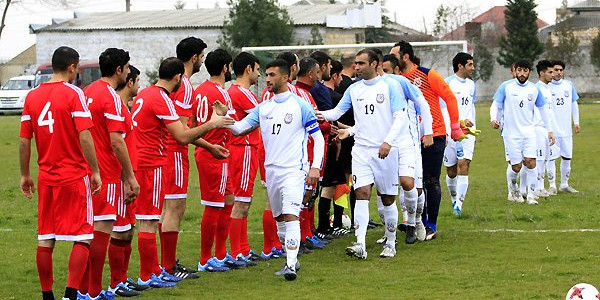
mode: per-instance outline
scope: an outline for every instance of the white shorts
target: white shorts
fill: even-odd
[[[572,158],[573,150],[573,141],[572,136],[567,136],[565,137],[556,137],[556,144],[558,145],[560,156],[565,158],[570,159]]]
[[[384,159],[380,159],[378,156],[379,147],[366,147],[358,145],[354,145],[352,152],[352,175],[354,187],[358,188],[374,184],[376,189],[382,194],[387,195],[398,195],[398,161],[399,159],[398,148],[392,147],[388,156]]]
[[[537,149],[535,136],[530,136],[526,137],[503,137],[506,155],[509,159],[511,165],[515,165],[520,163],[526,158],[536,158],[536,149]]]
[[[415,182],[415,187],[418,188],[422,189],[423,187],[423,167],[422,162],[421,147],[420,140],[419,143],[416,143],[414,148],[415,154],[415,174],[414,178]]]
[[[398,149],[398,177],[408,177],[415,178],[416,173],[415,172],[416,163],[415,160],[414,145],[411,143]],[[412,141],[412,138],[409,140]]]
[[[543,127],[537,126],[535,127],[536,133],[536,160],[547,160],[549,159],[550,149],[548,135],[548,131]]]
[[[307,173],[303,170],[292,168],[266,167],[266,182],[267,192],[272,211],[274,218],[284,214],[299,216],[302,207],[302,203],[305,190],[305,184]]]
[[[444,151],[444,166],[448,167],[456,165],[459,159],[465,159],[472,160],[474,152],[475,141],[475,137],[471,135],[467,135],[467,137],[461,141],[457,142],[450,138],[446,141],[448,141]],[[462,155],[459,156],[456,148],[459,142],[462,145],[463,151]]]

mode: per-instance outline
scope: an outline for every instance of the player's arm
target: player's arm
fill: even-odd
[[[539,109],[539,112],[545,127],[548,132],[548,136],[550,143],[550,145],[554,145],[555,139],[553,133],[554,125],[553,127],[554,122],[552,122],[553,114],[551,110],[549,110],[546,104],[546,100],[541,92],[538,88],[538,94],[535,102],[535,106]]]
[[[579,117],[579,111],[578,102],[579,96],[572,82],[569,82],[571,86],[572,104],[572,112],[575,130],[575,134],[580,132]]]
[[[230,153],[228,149],[220,145],[216,144],[212,144],[205,140],[201,138],[200,138],[195,141],[191,143],[194,145],[203,148],[210,152],[213,157],[217,159],[224,159],[229,157]]]
[[[393,123],[379,150],[379,158],[383,159],[387,157],[391,149],[392,145],[396,145],[399,137],[400,138],[403,127],[407,126],[406,121],[407,123],[406,101],[399,91],[401,85],[396,82],[392,81],[388,83],[388,89],[389,91],[391,112],[393,117]]]
[[[315,119],[305,122],[305,127],[307,131],[313,139],[313,161],[309,173],[307,177],[307,184],[310,186],[315,186],[319,179],[321,169],[324,156],[325,141],[322,133],[315,117]]]
[[[87,129],[79,131],[79,140],[82,151],[85,157],[92,172],[91,180],[93,192],[93,196],[99,193],[102,185],[94,144],[90,131]]]
[[[249,111],[247,115],[241,120],[236,122],[232,125],[228,127],[233,134],[237,136],[245,135],[253,131],[258,128],[260,124],[259,119],[259,109],[261,105]]]
[[[21,180],[20,187],[22,192],[27,198],[31,198],[33,193],[35,192],[35,187],[32,179],[30,175],[30,168],[31,146],[31,139],[22,137],[20,139],[19,152],[20,164]]]
[[[428,74],[428,81],[431,87],[435,94],[442,98],[446,104],[448,112],[450,118],[451,138],[456,141],[464,139],[466,137],[460,125],[459,120],[458,103],[454,94],[448,85],[442,77],[435,70],[430,70]]]
[[[415,86],[406,79],[406,83],[402,84],[404,92],[410,100],[414,101],[415,105],[419,109],[424,129],[423,143],[424,147],[428,147],[433,145],[433,119],[429,105],[425,98],[420,89]]]
[[[179,144],[184,145],[191,143],[201,137],[209,131],[216,128],[222,128],[228,125],[232,125],[234,121],[231,117],[218,115],[216,110],[214,110],[210,120],[203,124],[193,128],[185,128],[181,122],[173,122],[166,124],[167,128],[174,138]]]
[[[140,187],[135,177],[133,169],[130,158],[128,152],[127,146],[124,140],[121,132],[110,132],[109,135],[112,149],[120,164],[122,168],[121,177],[122,181],[126,184],[126,201],[128,202],[133,200],[139,193]]]
[[[351,100],[350,93],[351,88],[348,88],[344,94],[342,98],[338,104],[334,109],[324,111],[320,111],[316,112],[316,116],[319,122],[328,121],[335,121],[339,119],[345,112],[352,108],[352,104]]]

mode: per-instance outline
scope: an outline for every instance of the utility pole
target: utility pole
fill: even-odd
[[[131,0],[125,0],[126,6],[126,12],[130,12],[131,2]]]

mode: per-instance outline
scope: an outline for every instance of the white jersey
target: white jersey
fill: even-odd
[[[445,79],[446,83],[447,83],[457,99],[459,115],[459,119],[463,120],[467,119],[471,121],[475,124],[476,122],[476,114],[474,104],[476,100],[476,92],[475,85],[474,81],[468,78],[463,79],[454,74]],[[477,127],[474,124],[473,128]]]
[[[410,82],[406,77],[398,75],[392,74],[386,74],[381,77],[393,79],[401,85],[403,92],[406,97],[408,118],[409,120],[409,125],[410,133],[414,141],[418,141],[423,134],[424,130],[420,129],[421,125],[420,117],[422,117],[420,108],[417,103],[419,97],[424,97],[420,89]],[[432,135],[432,132],[427,133]]]
[[[534,115],[535,107],[543,107],[546,103],[544,97],[538,87],[532,83],[528,81],[523,84],[519,83],[518,79],[513,79],[502,84],[498,89],[493,98],[498,104],[498,108],[502,112],[503,118],[503,124],[502,137],[509,137],[522,138],[535,136],[535,130]]]
[[[554,106],[554,116],[557,126],[554,130],[555,137],[565,137],[572,136],[572,122],[573,102],[577,101],[579,97],[571,81],[563,79],[559,81],[553,81],[548,84],[548,86],[552,94],[552,99]]]
[[[265,167],[272,167],[270,166],[308,170],[307,153],[307,147],[308,135],[319,131],[319,128],[313,107],[300,97],[288,91],[274,96],[267,101],[261,103],[254,109],[242,120],[248,123],[249,127],[260,126],[261,134],[265,150]]]
[[[552,112],[553,106],[552,96],[547,84],[544,83],[540,81],[539,80],[536,84],[536,85],[540,90],[546,101],[546,106],[550,112],[551,110]],[[536,107],[534,114],[534,118],[535,126],[541,127],[545,127],[545,125],[541,117],[539,110],[540,109]],[[556,130],[555,128],[554,126],[554,130]]]
[[[359,81],[351,85],[346,91],[337,106],[332,110],[322,112],[327,120],[335,120],[349,109],[353,108],[355,123],[355,145],[370,147],[380,147],[386,138],[391,128],[394,121],[393,113],[398,112],[406,113],[406,97],[402,87],[396,81],[378,76],[372,79]],[[407,121],[402,127],[402,132],[397,136],[400,137],[410,135]],[[395,141],[392,146],[398,146]]]

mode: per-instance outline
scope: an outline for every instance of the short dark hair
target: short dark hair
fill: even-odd
[[[159,79],[169,80],[173,78],[177,75],[182,75],[184,72],[184,66],[183,62],[179,59],[175,57],[171,57],[164,59],[161,63],[159,67]]]
[[[327,65],[332,59],[331,58],[328,54],[323,51],[318,50],[311,53],[310,56],[312,58],[318,62],[319,66]]]
[[[232,61],[232,56],[225,50],[220,48],[215,50],[208,53],[205,60],[204,64],[210,76],[216,76],[220,75],[224,66],[228,66]]]
[[[241,52],[241,53],[237,55],[233,61],[232,66],[235,76],[239,76],[243,75],[245,70],[247,66],[251,66],[252,70],[254,70],[255,66],[255,65],[258,61],[258,59],[253,54],[246,52]]]
[[[526,68],[530,70],[532,70],[533,66],[532,62],[530,60],[524,59],[519,59],[515,64],[515,69],[518,68]]]
[[[279,54],[276,58],[277,59],[282,59],[289,63],[288,64],[288,65],[290,69],[292,65],[296,64],[298,59],[295,53],[288,51],[287,51]]]
[[[288,62],[286,60],[282,59],[275,59],[267,64],[265,68],[266,69],[268,69],[274,67],[278,67],[281,73],[285,75],[290,75],[290,66]]]
[[[336,74],[340,74],[342,72],[343,68],[343,67],[340,61],[334,60],[332,60],[331,63],[332,66],[330,71],[330,75]]]
[[[553,62],[552,62],[548,60],[539,60],[536,66],[536,70],[539,76],[539,73],[545,71],[549,68],[553,68],[554,66]]]
[[[341,56],[340,61],[343,67],[346,68],[351,66],[354,62],[355,55],[345,55],[348,53],[343,53]]]
[[[125,83],[120,84],[114,89],[117,91],[119,91],[123,89],[129,81],[131,81],[135,82],[135,81],[141,73],[140,73],[139,69],[138,69],[132,65],[129,66],[130,72],[125,81]]]
[[[400,63],[399,62],[398,58],[394,55],[390,54],[388,54],[383,56],[383,62],[391,62],[389,63],[393,66],[391,67],[394,68],[398,67]]]
[[[67,46],[61,46],[54,51],[52,58],[52,68],[53,72],[63,72],[67,71],[68,67],[73,64],[78,65],[79,59],[79,55],[77,51]]]
[[[193,55],[198,55],[207,48],[207,44],[201,39],[194,37],[187,37],[179,42],[176,47],[176,51],[177,57],[184,62],[190,61]]]
[[[564,70],[565,68],[566,67],[564,62],[560,60],[555,60],[551,62],[552,64],[552,66],[560,65]]]
[[[100,54],[99,59],[99,65],[102,77],[109,77],[114,75],[118,67],[124,68],[125,65],[130,61],[130,57],[128,52],[122,49],[114,48],[109,48]]]
[[[380,60],[377,54],[373,50],[367,49],[362,49],[355,55],[358,56],[364,54],[368,54],[368,60],[369,64],[373,62],[373,61],[377,62],[378,65],[380,61]]]
[[[384,55],[382,50],[378,48],[372,48],[372,51],[376,53],[379,58],[380,63],[381,62],[383,61],[383,57]]]
[[[454,72],[457,72],[459,69],[459,64],[465,66],[467,65],[468,60],[473,60],[473,57],[469,54],[464,52],[460,52],[456,54],[452,61],[453,68]]]
[[[415,56],[414,51],[411,44],[403,40],[401,41],[396,43],[393,47],[399,47],[399,51],[401,55],[408,54],[409,56],[409,60],[412,62],[416,64],[417,64],[421,63],[419,58]]]
[[[318,65],[318,61],[310,57],[306,57],[301,59],[300,58],[299,69],[297,76],[303,76],[305,75],[317,65]]]

